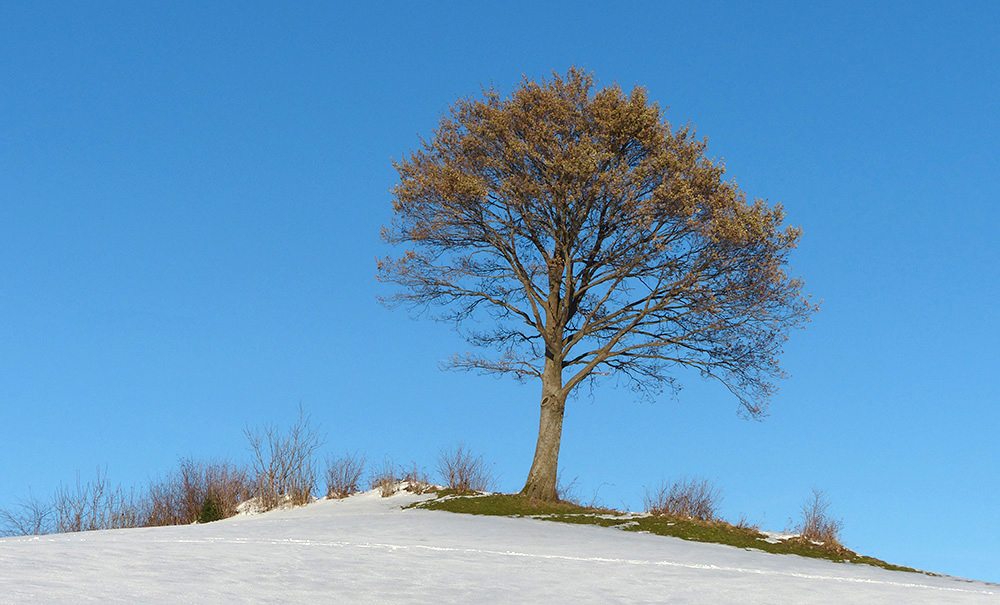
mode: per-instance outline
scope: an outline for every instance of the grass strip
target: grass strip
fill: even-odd
[[[539,502],[520,495],[497,494],[485,495],[459,495],[447,490],[440,490],[436,498],[416,503],[411,507],[467,514],[530,518],[548,521],[613,527],[625,531],[637,531],[701,542],[722,544],[777,554],[788,554],[847,563],[866,564],[894,571],[918,572],[912,568],[894,565],[878,559],[858,554],[842,546],[829,546],[812,542],[798,537],[777,541],[768,541],[767,536],[753,528],[735,526],[724,521],[710,521],[680,517],[625,513],[609,509],[583,507],[565,502]]]

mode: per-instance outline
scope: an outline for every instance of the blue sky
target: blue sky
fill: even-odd
[[[711,477],[725,491],[723,514],[782,530],[814,486],[827,490],[849,547],[891,562],[1000,582],[1000,439],[997,296],[1000,273],[997,190],[1000,165],[998,4],[937,3],[512,3],[475,7],[465,3],[299,4],[279,7],[250,3],[29,3],[5,5],[0,27],[0,507],[32,492],[43,495],[105,464],[111,479],[129,485],[169,471],[181,457],[246,457],[245,424],[290,423],[301,401],[328,435],[328,453],[350,450],[433,468],[437,449],[463,441],[495,464],[505,491],[522,487],[537,432],[539,386],[438,370],[439,361],[468,347],[446,326],[378,306],[374,259],[387,253],[377,234],[391,216],[392,161],[416,147],[451,103],[492,83],[507,92],[525,75],[538,79],[580,64],[605,84],[643,85],[673,124],[693,123],[747,194],[784,204],[789,222],[805,230],[792,264],[824,307],[805,331],[793,333],[782,362],[789,374],[763,423],[743,420],[725,389],[688,377],[679,398],[642,404],[610,383],[569,402],[560,462],[582,498],[638,509],[644,487],[679,475]]]

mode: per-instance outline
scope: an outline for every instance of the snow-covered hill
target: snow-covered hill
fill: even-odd
[[[73,603],[84,602],[161,603],[399,603],[403,602],[594,603],[907,603],[1000,603],[1000,585],[891,571],[863,565],[842,564],[597,527],[523,519],[473,516],[426,510],[401,510],[419,497],[404,493],[384,499],[371,492],[338,501],[321,501],[305,507],[231,519],[205,525],[107,531],[0,540],[0,603]]]

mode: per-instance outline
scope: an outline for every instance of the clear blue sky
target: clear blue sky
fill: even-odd
[[[507,92],[525,75],[536,79],[578,63],[605,84],[644,85],[674,124],[693,123],[747,193],[785,204],[789,222],[805,229],[793,267],[824,306],[806,330],[792,334],[783,363],[789,373],[764,422],[742,421],[728,392],[694,378],[677,398],[642,404],[612,383],[569,402],[561,460],[566,478],[578,477],[580,496],[638,509],[643,487],[681,474],[711,477],[726,493],[722,512],[784,530],[813,485],[828,491],[849,547],[896,563],[1000,582],[1000,354],[998,230],[1000,7],[997,3],[510,3],[474,7],[468,3],[281,3],[23,3],[7,3],[0,16],[0,506],[31,492],[44,495],[103,464],[112,479],[130,485],[170,470],[180,457],[245,457],[244,424],[291,421],[301,401],[328,435],[327,453],[353,450],[432,468],[438,448],[463,441],[495,463],[504,490],[520,489],[531,460],[538,421],[539,386],[438,371],[439,361],[468,347],[447,327],[378,306],[374,259],[387,252],[377,235],[391,215],[392,161],[416,147],[448,105],[492,82]]]

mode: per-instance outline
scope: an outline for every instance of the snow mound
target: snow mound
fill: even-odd
[[[0,603],[76,602],[157,603],[301,602],[402,603],[419,602],[670,603],[1000,603],[1000,587],[987,583],[884,570],[868,566],[829,562],[591,526],[570,525],[539,520],[464,515],[403,507],[432,496],[401,492],[385,499],[373,490],[342,500],[321,500],[307,506],[233,518],[204,525],[118,530],[0,540]]]

